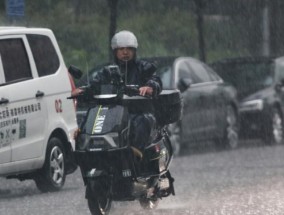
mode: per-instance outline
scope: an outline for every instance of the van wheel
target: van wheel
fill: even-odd
[[[271,116],[269,125],[267,127],[264,132],[264,139],[267,145],[275,145],[282,144],[283,142],[283,120],[280,111],[279,112],[278,108],[273,108]]]
[[[239,136],[238,135],[238,117],[236,112],[233,106],[229,105],[226,108],[226,122],[224,130],[222,139],[220,141],[219,138],[216,142],[217,149],[234,149],[238,147]]]
[[[52,137],[49,141],[47,147],[45,162],[43,167],[38,173],[34,180],[38,189],[42,192],[51,192],[60,190],[63,186],[65,182],[66,175],[65,168],[65,153],[64,148],[62,142],[59,138],[55,137]]]

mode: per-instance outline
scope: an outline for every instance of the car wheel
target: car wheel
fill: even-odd
[[[264,135],[265,133],[265,137],[264,138],[267,145],[273,145],[282,144],[283,142],[283,121],[282,116],[278,108],[273,108],[271,117],[269,125],[265,130]]]
[[[65,153],[64,148],[62,142],[59,138],[53,137],[49,140],[47,147],[45,162],[43,168],[39,171],[34,180],[38,189],[43,192],[51,192],[60,190],[63,186],[65,182],[66,175],[65,168]]]
[[[229,104],[226,108],[226,121],[224,130],[223,135],[223,137],[220,141],[218,138],[217,143],[217,147],[221,148],[222,149],[234,149],[238,147],[239,138],[238,131],[238,117],[234,107],[230,105]]]
[[[181,152],[181,128],[179,124],[177,123],[172,123],[174,124],[169,124],[167,128],[168,130],[170,142],[171,142],[173,150],[173,155],[175,156],[179,156]]]

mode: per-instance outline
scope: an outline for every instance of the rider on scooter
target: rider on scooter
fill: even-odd
[[[149,96],[156,97],[162,90],[162,83],[159,77],[154,74],[157,68],[155,64],[149,62],[136,59],[136,55],[138,44],[136,36],[132,32],[124,30],[119,32],[114,35],[111,41],[111,46],[113,51],[114,57],[114,63],[118,65],[120,69],[122,75],[122,79],[125,85],[139,85],[139,94],[142,96]],[[144,148],[151,141],[152,133],[156,125],[156,121],[155,117],[153,113],[147,112],[149,113],[131,114],[131,127],[132,129],[130,134],[131,136],[131,145],[138,149],[143,153]],[[91,82],[92,87],[96,88],[102,84],[107,84],[108,80],[107,73],[101,70]]]

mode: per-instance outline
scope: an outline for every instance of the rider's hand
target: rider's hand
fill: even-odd
[[[83,93],[85,91],[83,89],[77,88],[75,89],[71,92],[71,96],[74,97],[75,97]]]
[[[153,92],[153,88],[148,86],[144,86],[144,87],[139,88],[139,93],[141,96],[150,95],[151,96]]]

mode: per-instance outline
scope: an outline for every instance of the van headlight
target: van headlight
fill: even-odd
[[[239,111],[243,112],[244,111],[259,111],[263,110],[263,100],[261,99],[256,99],[258,100],[253,100],[241,103],[240,108],[239,106]]]

